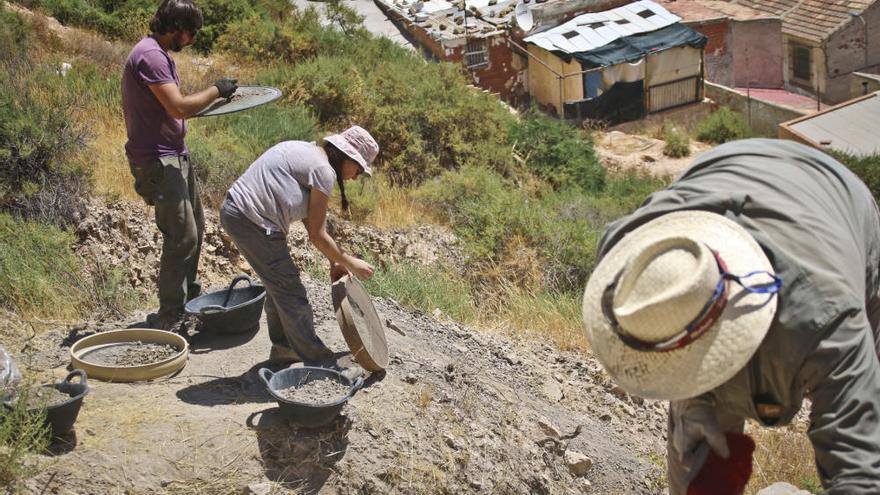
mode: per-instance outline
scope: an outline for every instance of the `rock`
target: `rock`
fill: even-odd
[[[459,450],[461,446],[459,444],[458,440],[451,434],[447,433],[443,435],[443,439],[447,446],[455,450]]]
[[[409,384],[413,384],[417,383],[418,379],[415,375],[410,373],[405,376],[403,380],[407,383]]]
[[[432,311],[432,315],[435,319],[439,319],[443,314],[443,313],[439,308],[435,308],[433,312]]]
[[[758,491],[755,495],[809,495],[810,492],[800,489],[795,486],[785,482],[776,482]]]
[[[242,490],[243,495],[269,495],[272,491],[272,487],[271,483],[257,483],[248,485]]]
[[[589,457],[579,452],[571,450],[566,450],[564,454],[564,459],[567,466],[572,475],[579,477],[584,476],[591,469],[593,462]]]
[[[575,492],[584,494],[592,492],[592,483],[588,479],[584,478],[579,478],[574,484],[575,488]]]
[[[541,392],[549,399],[554,402],[558,402],[564,398],[564,394],[562,389],[558,382],[554,380],[546,380],[541,387]]]
[[[550,437],[557,439],[561,437],[561,433],[557,427],[548,419],[544,417],[538,418],[538,425],[544,434]]]

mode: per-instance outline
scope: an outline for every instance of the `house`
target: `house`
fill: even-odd
[[[838,103],[850,99],[853,72],[876,72],[880,65],[880,0],[732,0],[732,3],[780,17],[782,21],[784,59],[783,66],[783,76],[787,86],[812,94],[819,94],[822,100],[831,103]]]
[[[824,151],[832,150],[862,157],[880,154],[880,140],[877,139],[875,127],[880,120],[880,91],[859,97],[816,113],[780,124],[779,137],[804,143]]]
[[[782,88],[784,84],[783,71],[783,48],[782,19],[777,15],[726,1],[714,0],[654,0],[659,4],[682,19],[683,24],[707,36],[708,40],[704,53],[705,77],[707,81],[733,88]]]
[[[570,119],[595,119],[613,123],[640,118],[646,114],[702,100],[703,84],[702,52],[708,38],[680,23],[681,19],[651,0],[640,0],[611,10],[580,15],[561,25],[524,38],[529,56],[528,85],[530,95],[541,105],[551,111]]]
[[[528,59],[526,53],[514,48],[527,32],[548,25],[555,25],[562,20],[582,12],[605,9],[624,4],[627,0],[375,0],[388,17],[399,24],[432,59],[462,64],[476,85],[507,100],[516,102],[528,99],[527,78]],[[528,14],[531,25],[524,30],[517,22],[517,4],[522,4]]]

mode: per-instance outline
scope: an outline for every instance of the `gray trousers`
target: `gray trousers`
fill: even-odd
[[[266,289],[265,309],[270,340],[275,344],[292,348],[306,362],[320,362],[333,358],[333,353],[315,333],[312,309],[298,271],[290,255],[285,234],[280,232],[269,233],[244,216],[227,196],[220,210],[220,218],[223,229],[231,236],[239,250],[259,277]]]
[[[128,163],[135,182],[135,190],[147,203],[155,206],[155,221],[163,236],[158,285],[160,307],[159,312],[160,320],[174,320],[183,313],[185,302],[201,294],[201,286],[197,279],[197,270],[205,224],[198,182],[187,155],[163,157],[146,163]]]

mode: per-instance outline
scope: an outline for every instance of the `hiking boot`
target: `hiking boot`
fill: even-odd
[[[272,344],[269,356],[269,361],[278,361],[294,363],[300,362],[303,360],[296,351],[291,348],[277,344]]]
[[[155,329],[178,332],[182,326],[185,329],[185,317],[182,313],[166,315],[160,315],[156,313],[151,313],[147,316],[145,328]]]

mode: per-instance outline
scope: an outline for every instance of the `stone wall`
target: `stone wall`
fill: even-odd
[[[777,137],[779,124],[802,116],[807,114],[798,110],[744,95],[730,88],[706,81],[705,86],[705,96],[721,106],[726,106],[742,114],[748,119],[750,127],[758,134],[767,137]]]

